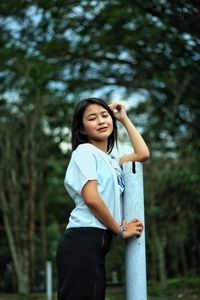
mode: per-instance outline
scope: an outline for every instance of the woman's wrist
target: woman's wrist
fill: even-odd
[[[128,116],[127,115],[121,119],[120,118],[120,123],[121,121],[122,125],[126,127],[127,126],[131,123],[132,125],[132,123]]]
[[[124,234],[127,228],[127,225],[121,225],[120,228],[119,236],[123,239],[124,238]]]

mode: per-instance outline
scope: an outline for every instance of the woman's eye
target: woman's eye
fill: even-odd
[[[95,120],[95,118],[90,118],[89,121]]]
[[[105,118],[106,118],[110,115],[107,114],[102,116],[104,117]]]

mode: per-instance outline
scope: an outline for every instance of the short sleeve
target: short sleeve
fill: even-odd
[[[91,150],[90,148],[85,145],[80,145],[72,154],[72,156],[65,175],[64,184],[66,189],[72,198],[77,194],[81,195],[82,189],[89,179],[90,180],[97,180],[97,162],[94,154]]]

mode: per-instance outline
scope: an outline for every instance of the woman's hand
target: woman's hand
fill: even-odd
[[[139,219],[135,218],[128,223],[126,223],[126,228],[125,232],[124,232],[122,237],[123,239],[127,239],[134,236],[138,238],[140,237],[144,227],[142,223]],[[124,226],[124,223],[123,224]]]
[[[124,105],[119,103],[113,103],[109,105],[110,109],[112,110],[115,117],[115,118],[121,122],[123,122],[123,120],[127,118],[126,110]]]

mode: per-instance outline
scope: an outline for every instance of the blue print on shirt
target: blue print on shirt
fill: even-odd
[[[120,187],[124,188],[125,186],[124,177],[123,179],[123,175],[116,167],[115,169],[117,176],[118,183],[120,186]]]

